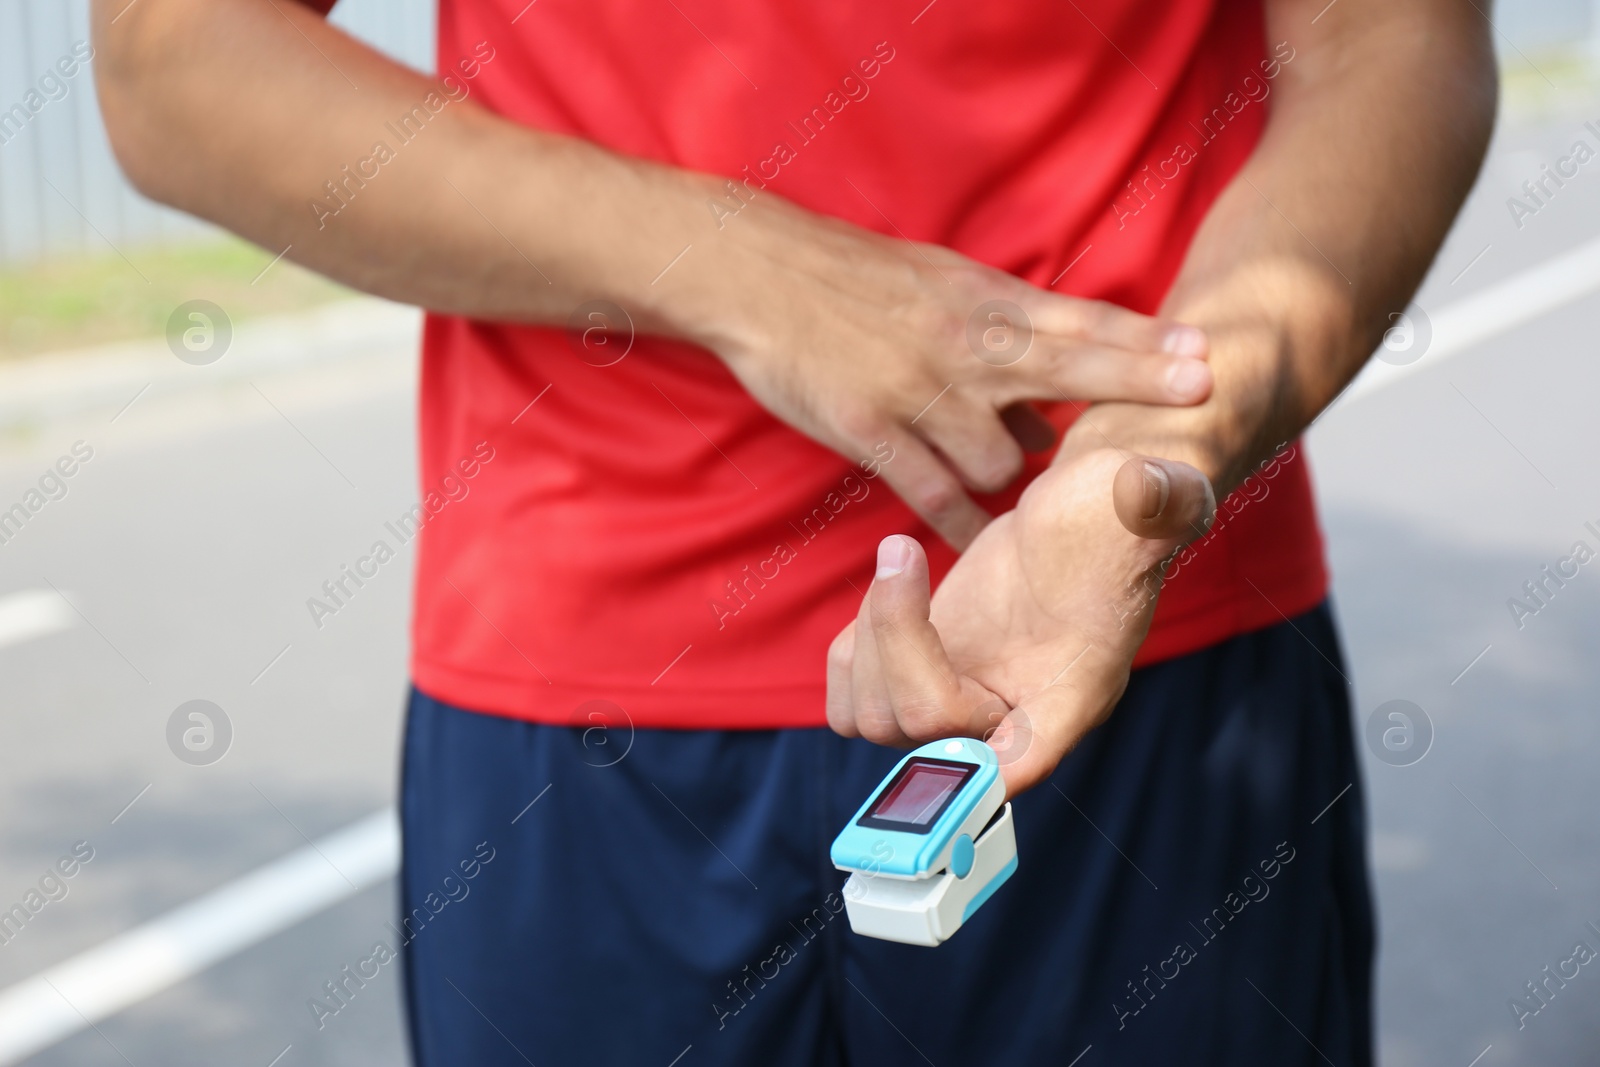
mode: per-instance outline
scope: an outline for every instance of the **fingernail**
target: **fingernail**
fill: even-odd
[[[1167,373],[1169,389],[1178,397],[1187,399],[1199,396],[1206,387],[1209,381],[1210,373],[1206,365],[1197,361],[1185,360],[1173,364]]]
[[[904,538],[898,535],[886,538],[879,544],[876,577],[880,579],[890,578],[899,574],[905,569],[910,560],[909,546]]]
[[[1158,517],[1164,510],[1170,495],[1170,481],[1165,470],[1153,463],[1143,462],[1144,491],[1141,509],[1142,517],[1148,520]]]
[[[1205,334],[1199,329],[1189,326],[1178,326],[1168,331],[1163,341],[1162,350],[1170,354],[1188,357],[1199,357],[1205,353],[1207,345]]]

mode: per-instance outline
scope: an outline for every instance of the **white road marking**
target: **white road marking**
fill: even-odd
[[[0,992],[0,1065],[14,1064],[285,929],[397,873],[400,848],[397,812],[390,807],[367,817]],[[349,882],[330,866],[329,859],[349,878]]]
[[[34,638],[70,629],[74,625],[76,617],[70,606],[52,590],[47,588],[26,590],[0,597],[0,647],[23,643]]]
[[[1344,403],[1380,390],[1459,355],[1488,340],[1538,318],[1600,289],[1600,238],[1488,286],[1430,314],[1433,336],[1427,352],[1413,363],[1399,367],[1371,359],[1338,402]]]

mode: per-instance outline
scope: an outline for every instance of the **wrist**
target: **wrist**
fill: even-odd
[[[1223,493],[1222,485],[1233,485],[1235,469],[1248,449],[1237,440],[1236,428],[1209,401],[1192,409],[1169,409],[1130,403],[1106,403],[1090,406],[1072,425],[1062,439],[1058,457],[1067,460],[1089,451],[1112,448],[1126,457],[1137,455],[1174,460],[1198,469]]]
[[[573,307],[589,301],[608,301],[625,310],[637,332],[696,343],[722,352],[737,330],[745,295],[766,283],[748,270],[740,282],[711,204],[728,198],[727,179],[618,154],[578,139],[515,129],[507,134],[507,157],[496,170],[529,176],[501,235],[517,252],[516,259],[537,261],[539,284],[518,286],[523,304],[515,318],[562,325]],[[465,175],[457,180],[468,186],[473,177]]]
[[[847,224],[808,212],[771,191],[752,184],[714,176],[682,173],[695,204],[698,234],[691,255],[696,259],[692,270],[670,274],[655,287],[658,313],[676,336],[709,349],[731,364],[749,355],[773,351],[781,322],[837,301],[842,273],[858,265]]]
[[[627,309],[641,332],[716,348],[727,316],[728,293],[726,265],[719,253],[720,239],[707,206],[721,178],[625,157],[612,157],[621,166],[597,203],[603,209],[588,240],[604,257],[595,275],[603,296]]]
[[[1188,407],[1162,407],[1130,403],[1101,403],[1087,409],[1063,439],[1062,452],[1111,445],[1123,451],[1185,462],[1208,476],[1220,498],[1238,486],[1257,464],[1297,436],[1342,387],[1360,361],[1348,356],[1360,342],[1353,339],[1347,305],[1301,286],[1297,294],[1231,293],[1228,298],[1188,302],[1188,306],[1163,311],[1207,331],[1214,382],[1212,393],[1203,403]]]
[[[810,216],[770,191],[739,180],[629,160],[633,173],[619,194],[632,205],[634,249],[626,279],[609,297],[630,310],[642,331],[697,344],[730,361],[764,348],[774,302],[790,302],[811,276],[829,277],[824,265],[812,265],[817,249],[797,230]]]

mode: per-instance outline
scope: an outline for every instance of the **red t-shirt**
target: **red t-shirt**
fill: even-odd
[[[605,0],[440,0],[439,72],[467,73],[472,98],[507,118],[669,164],[736,178],[748,167],[773,191],[809,209],[871,229],[947,246],[1034,283],[1151,312],[1158,307],[1208,206],[1255,147],[1288,46],[1266,47],[1259,5],[1225,0],[1023,0],[973,5],[907,0],[797,4],[687,0],[642,5]],[[412,676],[423,692],[465,708],[543,722],[584,721],[586,708],[620,707],[637,726],[763,728],[823,724],[825,649],[856,611],[882,536],[907,532],[926,544],[936,580],[954,555],[870,472],[808,440],[763,411],[714,355],[689,345],[642,337],[612,366],[581,358],[564,331],[429,315],[425,326],[421,399],[421,467],[427,523],[419,544]],[[1183,654],[1309,609],[1325,596],[1327,579],[1304,458],[1288,456],[1228,500],[1218,532],[1189,553],[1163,593],[1140,664]],[[1009,507],[1021,485],[985,503],[997,512]],[[1063,428],[1073,412],[1059,404],[1046,413]],[[1033,456],[1023,482],[1047,462]]]

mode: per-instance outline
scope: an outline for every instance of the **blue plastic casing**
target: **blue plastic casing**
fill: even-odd
[[[902,758],[861,806],[833,843],[829,854],[835,867],[905,878],[923,877],[932,873],[932,867],[999,775],[998,760],[993,750],[981,741],[965,738],[940,740],[919,747]],[[976,768],[926,833],[916,833],[864,826],[861,822],[885,788],[911,759],[920,758],[973,764]]]

